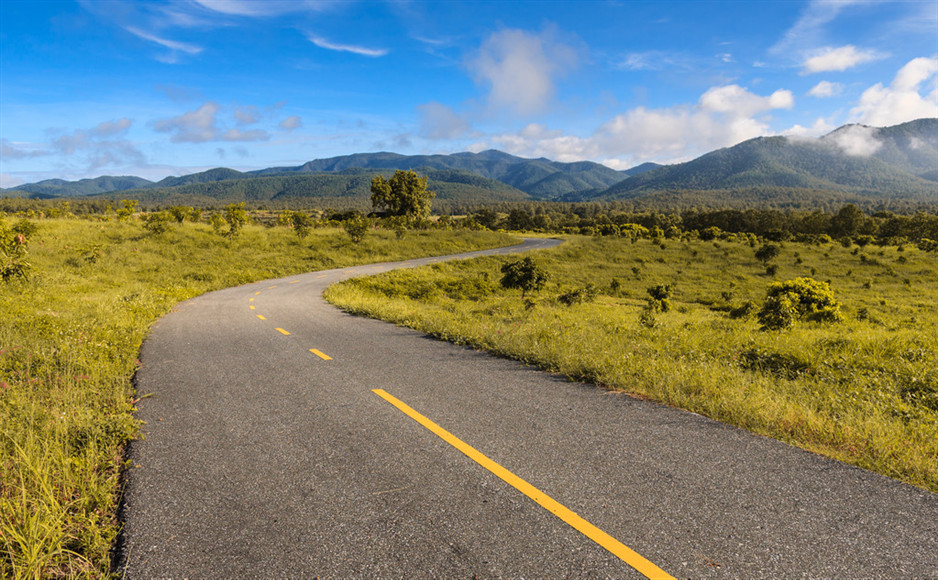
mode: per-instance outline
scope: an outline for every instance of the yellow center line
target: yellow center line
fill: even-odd
[[[371,391],[378,395],[436,435],[516,489],[581,533],[604,548],[648,578],[674,580],[672,576],[639,554],[522,479],[503,467],[382,389],[374,389]]]
[[[266,319],[263,315],[257,314],[259,315],[255,315],[261,320],[266,320]]]
[[[328,276],[327,274],[324,274],[316,276],[317,279],[323,278]]]
[[[261,294],[261,291],[257,291],[256,293],[255,291],[255,296]]]
[[[268,289],[274,289],[278,287],[275,285],[271,285],[273,286],[269,286]]]
[[[255,306],[251,305],[250,304],[249,309],[254,310],[255,310]]]
[[[332,357],[331,357],[316,349],[309,349],[309,353],[310,352],[323,359],[324,360],[332,360]]]
[[[281,328],[277,327],[276,330],[281,333],[285,335],[290,335],[291,333]]]
[[[299,280],[293,280],[295,281],[290,281],[289,284],[295,284],[301,281]]]
[[[253,302],[255,301],[255,297],[254,299],[253,297],[249,299],[249,302]]]

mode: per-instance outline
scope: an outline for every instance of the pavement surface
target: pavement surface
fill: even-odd
[[[222,290],[183,303],[156,324],[142,349],[136,389],[147,396],[138,405],[145,438],[131,443],[116,570],[129,578],[703,578],[938,578],[938,495],[686,412],[608,392],[378,321],[350,316],[323,302],[320,292],[340,279],[430,263],[436,258],[312,273]],[[532,250],[555,243],[549,240],[533,240],[497,253]]]

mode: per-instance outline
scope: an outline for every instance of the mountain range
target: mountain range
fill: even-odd
[[[591,161],[564,163],[543,158],[527,159],[494,150],[443,155],[402,155],[388,152],[358,154],[314,160],[295,167],[273,167],[245,173],[223,167],[154,182],[137,177],[101,177],[76,181],[48,180],[3,191],[8,195],[43,197],[102,195],[132,197],[151,203],[227,203],[233,201],[368,197],[371,178],[378,174],[387,175],[398,169],[413,169],[426,176],[439,198],[471,203],[536,200],[585,201],[680,199],[694,199],[693,203],[717,206],[739,199],[768,198],[792,199],[895,200],[938,203],[938,119],[928,118],[883,128],[847,124],[820,138],[760,137],[708,153],[689,162],[667,165],[648,163],[621,172]]]

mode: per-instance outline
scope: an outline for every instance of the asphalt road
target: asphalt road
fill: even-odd
[[[322,289],[340,279],[433,261],[411,261],[306,274],[214,292],[186,302],[158,322],[143,347],[136,385],[140,394],[153,394],[138,404],[146,438],[132,443],[116,569],[130,578],[640,578],[663,572],[678,578],[938,578],[938,495],[695,415],[581,384],[387,324],[344,314],[321,300]],[[549,244],[538,240],[510,252]]]

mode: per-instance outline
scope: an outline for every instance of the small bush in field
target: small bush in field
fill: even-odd
[[[781,252],[780,246],[773,244],[765,244],[755,252],[755,257],[766,265],[772,260],[779,256]]]
[[[596,286],[589,282],[586,286],[574,289],[564,293],[559,296],[558,299],[561,303],[567,306],[571,306],[575,304],[580,304],[586,302],[590,302],[594,300],[598,292]]]
[[[26,259],[28,242],[27,236],[8,227],[0,220],[0,281],[6,282],[15,279],[26,279],[32,266]]]
[[[668,312],[671,308],[670,299],[673,293],[673,285],[669,284],[661,284],[647,288],[649,296],[648,303],[648,307],[655,311]]]
[[[822,322],[831,322],[841,320],[840,303],[834,297],[828,283],[814,280],[810,278],[797,278],[781,282],[776,282],[770,285],[767,292],[767,299],[758,315],[759,320],[765,330],[778,330],[789,328],[799,319]]]
[[[527,292],[540,290],[546,283],[549,279],[549,275],[545,271],[541,269],[533,259],[528,256],[520,260],[508,262],[502,265],[501,270],[503,275],[500,281],[501,285],[505,288],[513,288],[522,290],[522,298],[524,298]]]
[[[144,228],[152,234],[157,235],[164,233],[169,228],[170,220],[172,219],[169,213],[164,211],[147,214],[144,218]]]
[[[357,216],[343,222],[343,227],[354,243],[359,243],[363,240],[368,228],[368,223],[363,217]]]
[[[300,241],[304,240],[309,234],[313,225],[313,221],[307,213],[303,212],[291,212],[289,218],[294,232]]]

